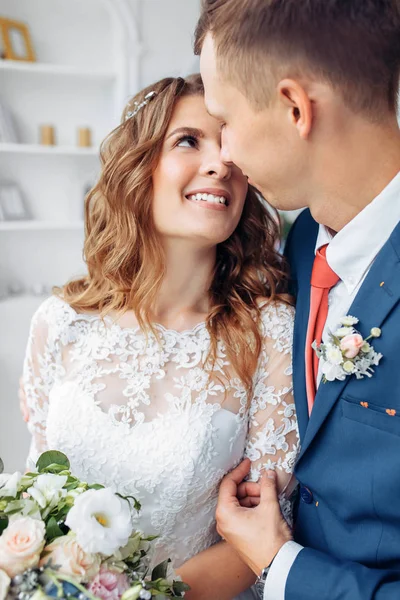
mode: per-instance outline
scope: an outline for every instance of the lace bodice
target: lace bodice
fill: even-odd
[[[237,464],[245,453],[252,461],[251,477],[256,481],[262,468],[276,468],[284,484],[289,481],[297,452],[298,436],[291,384],[292,310],[281,303],[262,308],[263,348],[255,375],[252,398],[248,398],[244,388],[229,364],[223,343],[218,344],[217,360],[213,366],[206,362],[211,339],[204,322],[188,331],[176,332],[155,324],[156,335],[124,324],[111,318],[77,313],[61,299],[52,296],[41,305],[32,320],[24,368],[24,385],[30,417],[29,424],[32,440],[29,462],[35,462],[39,453],[47,449],[58,449],[69,456],[73,472],[84,480],[112,486],[122,494],[135,496],[143,504],[136,526],[149,535],[157,535],[155,563],[171,556],[175,567],[218,540],[215,525],[215,509],[219,483],[223,476]]]

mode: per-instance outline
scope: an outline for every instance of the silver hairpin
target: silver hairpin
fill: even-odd
[[[147,105],[150,100],[157,94],[155,91],[151,91],[145,96],[143,101],[139,103],[136,100],[134,103],[134,109],[131,111],[126,112],[125,121],[133,117],[146,105]]]

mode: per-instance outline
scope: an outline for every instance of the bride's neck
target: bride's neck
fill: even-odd
[[[190,328],[205,317],[209,310],[209,298],[208,291],[210,286],[216,259],[216,248],[197,248],[186,242],[175,242],[164,246],[166,266],[166,272],[153,311],[154,320],[169,328]]]

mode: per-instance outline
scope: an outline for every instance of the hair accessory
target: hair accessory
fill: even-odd
[[[156,91],[152,91],[145,95],[143,102],[138,103],[136,100],[134,103],[134,109],[131,111],[126,112],[125,121],[135,116],[153,97],[157,95]]]

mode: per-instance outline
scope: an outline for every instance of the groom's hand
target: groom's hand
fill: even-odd
[[[291,531],[283,517],[280,510],[276,485],[276,474],[272,471],[263,474],[260,480],[260,504],[254,508],[248,508],[241,506],[237,497],[238,487],[250,470],[250,461],[246,458],[239,466],[225,477],[221,484],[216,514],[218,532],[227,542],[233,546],[242,559],[253,571],[256,575],[260,574],[264,567],[268,566],[282,546],[288,541],[292,539]]]

